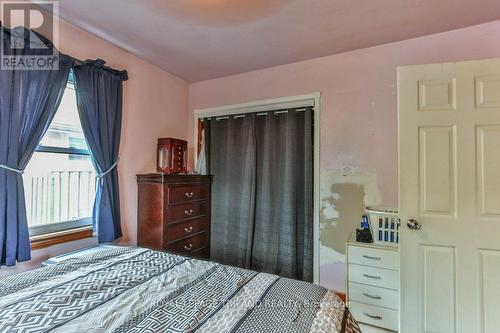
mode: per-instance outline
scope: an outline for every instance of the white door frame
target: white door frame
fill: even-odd
[[[314,118],[314,168],[313,191],[314,195],[313,212],[313,282],[319,284],[320,248],[320,237],[319,233],[320,229],[319,219],[320,213],[320,114],[320,91],[315,93],[271,99],[253,101],[239,104],[230,105],[194,110],[194,165],[196,165],[198,153],[197,149],[198,135],[198,120],[201,118],[223,116],[276,110],[290,108],[295,108],[313,106]]]

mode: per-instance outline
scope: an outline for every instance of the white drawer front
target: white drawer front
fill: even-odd
[[[396,290],[399,290],[399,272],[397,271],[372,267],[365,266],[353,264],[348,264],[348,274],[349,282],[354,282]]]
[[[384,328],[395,331],[398,331],[399,327],[398,311],[357,302],[350,302],[350,310],[355,320],[364,323]]]
[[[358,301],[364,303],[380,306],[396,310],[398,310],[399,306],[399,292],[395,290],[388,289],[361,284],[350,282],[348,291],[349,301]]]
[[[395,270],[399,270],[399,253],[396,251],[385,250],[373,248],[348,245],[348,262],[357,264],[383,268]]]

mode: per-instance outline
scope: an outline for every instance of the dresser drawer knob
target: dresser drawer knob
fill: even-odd
[[[376,279],[378,280],[382,278],[380,276],[376,276],[367,274],[362,274],[364,277],[372,279]]]
[[[372,295],[367,293],[363,293],[362,295],[369,298],[379,300],[383,298],[380,296]]]
[[[193,227],[191,226],[188,228],[184,228],[184,229],[187,233],[191,233],[193,231]]]
[[[365,255],[363,255],[364,258],[372,260],[381,260],[381,257],[377,257]]]
[[[184,212],[187,216],[191,216],[193,214],[193,210],[192,209],[188,210],[190,211],[186,210]]]
[[[193,245],[191,244],[190,244],[187,246],[188,245],[184,246],[184,248],[186,251],[190,251],[192,249]]]
[[[374,319],[378,320],[382,320],[383,318],[381,316],[377,315],[373,315],[366,312],[363,313],[363,314],[368,317]]]
[[[187,198],[192,198],[194,196],[194,192],[186,192],[185,195]]]

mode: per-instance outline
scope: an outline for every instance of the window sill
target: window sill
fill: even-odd
[[[35,236],[30,237],[31,249],[34,250],[44,248],[58,244],[93,237],[93,233],[92,226],[87,226],[63,231],[56,232]]]

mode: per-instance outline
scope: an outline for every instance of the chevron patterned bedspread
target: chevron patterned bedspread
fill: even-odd
[[[18,333],[25,332],[149,332],[153,333],[168,332],[264,332],[268,333],[303,332],[359,332],[359,328],[342,302],[333,292],[315,285],[276,276],[141,248],[111,247],[105,250],[84,256],[63,261],[58,264],[11,276],[0,281],[0,332]]]

